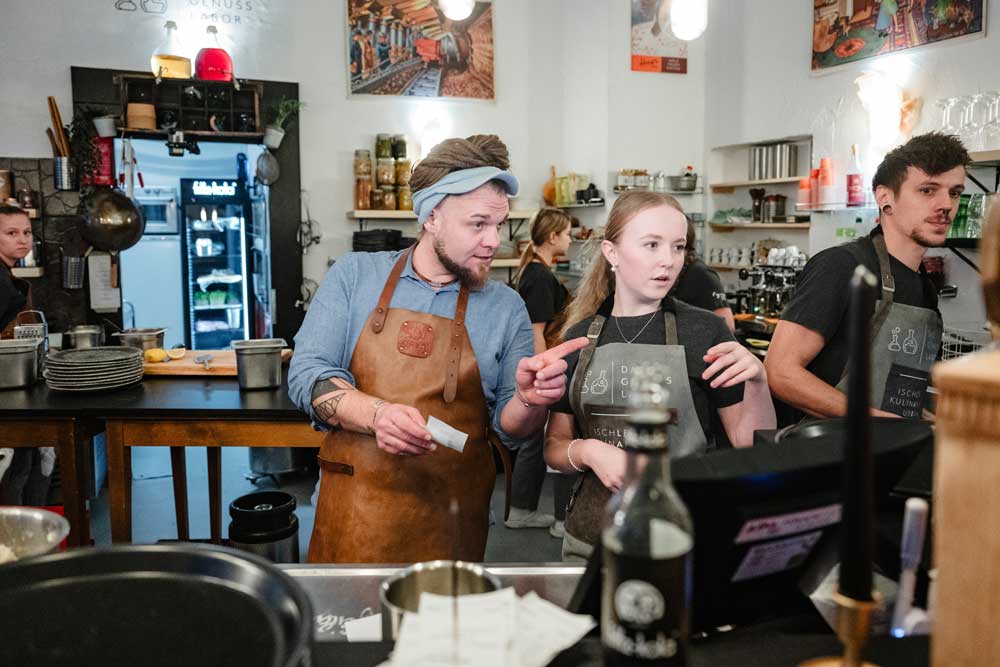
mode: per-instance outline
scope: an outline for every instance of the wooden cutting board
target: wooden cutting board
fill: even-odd
[[[143,371],[146,376],[158,375],[195,376],[200,375],[233,376],[237,375],[235,350],[187,350],[183,358],[157,363],[145,362]],[[194,358],[210,354],[212,358],[207,371],[202,363],[196,362]],[[282,361],[287,362],[292,356],[291,348],[284,348],[282,352]]]

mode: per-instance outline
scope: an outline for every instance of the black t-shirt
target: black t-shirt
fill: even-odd
[[[668,296],[663,300],[661,310],[671,310],[676,316],[678,343],[684,347],[688,378],[696,411],[710,449],[716,446],[728,446],[728,441],[718,418],[717,409],[737,404],[743,400],[743,384],[727,388],[712,388],[700,377],[708,366],[703,359],[704,353],[716,344],[735,340],[724,321],[715,314],[678,301]],[[610,313],[613,303],[613,294],[597,311],[608,318],[597,342],[598,347],[608,344],[625,342],[622,335],[638,344],[663,344],[665,337],[664,320],[659,316],[650,320],[650,315],[617,318],[617,327]],[[586,334],[593,316],[572,326],[565,336],[566,341]],[[573,414],[568,391],[551,409],[557,412]],[[578,351],[564,357],[568,365],[567,376],[571,382],[579,357]]]
[[[807,262],[801,274],[792,298],[783,310],[782,319],[796,323],[819,333],[824,338],[825,346],[806,368],[829,385],[835,386],[841,379],[848,360],[849,340],[847,310],[849,298],[848,286],[856,266],[861,263],[875,275],[881,291],[881,279],[876,252],[871,238],[882,233],[881,227],[876,227],[869,237],[864,237],[820,252]],[[937,294],[923,269],[913,271],[890,254],[891,272],[896,282],[893,302],[937,311]]]
[[[4,264],[0,263],[0,330],[4,329],[15,318],[26,302],[26,289],[22,281],[15,279],[9,268]]]
[[[518,281],[518,291],[525,302],[531,323],[543,323],[553,321],[558,313],[563,309],[567,298],[567,291],[544,263],[532,261],[525,267]]]
[[[699,259],[695,260],[684,267],[670,291],[669,295],[686,303],[706,310],[713,311],[720,308],[728,307],[724,289],[718,274]]]

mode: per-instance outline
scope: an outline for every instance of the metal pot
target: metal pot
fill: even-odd
[[[261,389],[277,387],[281,385],[281,351],[286,345],[286,340],[279,339],[256,339],[241,341],[233,341],[232,346],[236,353],[238,383],[241,389]]]
[[[229,535],[230,545],[237,549],[257,554],[277,563],[299,563],[299,523],[294,511],[296,507],[296,499],[289,494],[281,491],[262,491],[245,495],[233,501],[228,508],[232,521],[229,526]]]
[[[120,346],[133,347],[145,350],[159,348],[163,348],[164,340],[165,328],[132,328],[111,334],[119,339]]]
[[[34,384],[38,378],[39,362],[45,340],[37,337],[28,339],[12,339],[0,340],[0,389],[7,389],[28,386]]]
[[[397,639],[404,612],[417,612],[421,593],[426,592],[444,595],[461,595],[483,593],[499,590],[502,586],[500,579],[478,564],[459,561],[438,560],[414,564],[385,579],[380,588],[383,641]]]
[[[87,348],[100,347],[104,345],[104,329],[99,325],[78,325],[63,333],[62,342],[62,349],[83,349]]]
[[[0,544],[10,548],[17,559],[50,553],[56,550],[58,546],[69,534],[70,528],[68,521],[63,517],[53,512],[37,508],[21,507],[0,507]],[[0,558],[0,564],[4,559]]]

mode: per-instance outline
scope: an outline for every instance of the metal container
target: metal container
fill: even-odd
[[[477,564],[460,561],[438,560],[413,564],[382,581],[380,589],[383,641],[396,640],[404,612],[417,612],[421,593],[426,592],[442,595],[465,595],[491,592],[502,588],[498,577]]]
[[[78,325],[63,333],[62,344],[62,349],[81,349],[99,347],[104,346],[104,329],[99,325]]]
[[[12,551],[15,559],[45,554],[55,551],[60,543],[66,538],[70,530],[69,522],[63,517],[48,510],[25,507],[0,507],[0,563],[4,562],[5,556],[10,557],[9,553],[5,554],[2,547],[6,547]]]
[[[670,190],[679,191],[692,191],[696,189],[697,181],[697,175],[685,175],[681,176],[668,176],[668,182]]]
[[[39,338],[30,339],[12,339],[0,340],[0,389],[7,389],[28,386],[33,384],[38,380],[40,359],[45,341]]]
[[[138,348],[144,350],[159,348],[163,348],[165,328],[132,328],[119,332],[113,333],[112,336],[119,338],[119,342],[121,346]]]
[[[236,353],[238,383],[240,388],[248,390],[273,388],[281,385],[281,351],[286,345],[286,341],[282,339],[252,339],[243,341],[233,341],[232,346]]]
[[[245,495],[233,501],[228,508],[232,521],[229,526],[229,540],[232,547],[262,556],[275,563],[299,563],[299,522],[294,512],[296,505],[295,498],[289,494],[281,491],[263,491]]]

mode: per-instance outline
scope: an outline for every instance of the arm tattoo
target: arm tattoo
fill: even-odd
[[[315,383],[312,391],[313,405],[316,414],[322,421],[334,426],[340,426],[340,421],[337,415],[338,406],[349,390],[355,389],[349,383],[338,378],[320,380]],[[331,394],[318,403],[317,399],[327,394]]]

